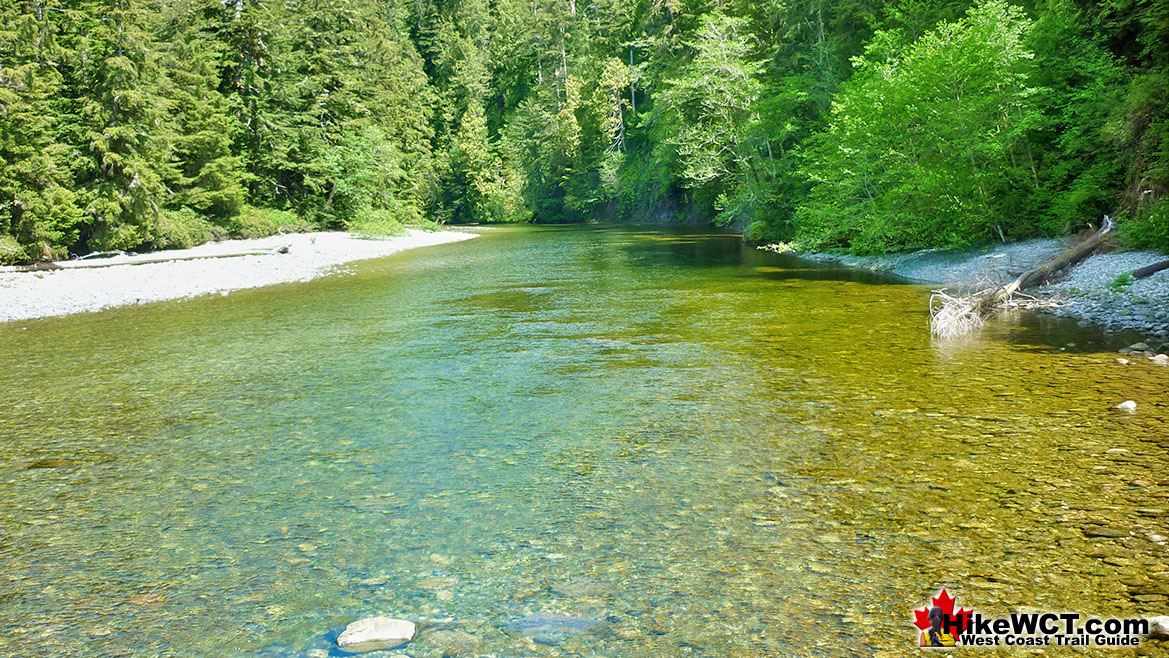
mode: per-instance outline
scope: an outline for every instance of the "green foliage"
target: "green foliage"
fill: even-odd
[[[762,93],[762,87],[757,78],[764,68],[761,62],[751,60],[751,48],[747,38],[746,21],[716,12],[704,18],[695,39],[688,44],[695,53],[693,60],[681,69],[679,77],[668,79],[663,99],[668,111],[663,119],[669,127],[670,136],[667,141],[675,148],[680,166],[678,174],[684,187],[700,189],[726,199],[727,190],[737,187],[741,190],[749,190],[751,153],[747,138],[748,125],[756,118],[754,105]]]
[[[383,210],[367,210],[354,219],[348,226],[348,230],[353,234],[361,237],[372,238],[390,237],[405,234],[406,226],[391,212]]]
[[[1143,217],[1129,220],[1122,224],[1120,231],[1124,241],[1132,247],[1158,249],[1169,254],[1169,202],[1162,200]]]
[[[245,175],[242,169],[242,159],[232,151],[233,141],[241,129],[231,113],[227,97],[219,89],[222,75],[219,64],[222,44],[206,38],[203,14],[192,10],[207,9],[202,0],[177,4],[175,16],[164,16],[160,28],[164,49],[162,55],[163,75],[159,82],[164,110],[172,121],[169,139],[170,165],[162,174],[171,193],[165,203],[168,208],[189,208],[208,217],[221,221],[237,214],[246,202]]]
[[[807,203],[797,213],[799,238],[814,247],[846,246],[863,253],[910,247],[958,246],[1010,235],[1025,234],[1036,227],[1024,217],[1016,217],[1020,197],[1032,183],[1027,177],[1029,158],[1023,146],[1025,130],[1037,115],[1026,75],[1032,55],[1023,40],[1031,24],[1019,9],[997,0],[981,3],[959,22],[943,23],[904,50],[898,49],[899,34],[878,31],[863,57],[855,61],[856,74],[840,90],[828,129],[816,137],[808,153],[807,175],[816,185]]]
[[[518,207],[509,187],[508,180],[503,164],[488,136],[485,114],[477,99],[472,98],[462,116],[457,130],[452,139],[449,153],[450,181],[447,188],[448,207],[451,220],[457,222],[491,222],[508,221],[516,214]]]
[[[1034,171],[1040,191],[1032,196],[1026,212],[1039,218],[1042,230],[1050,234],[1066,234],[1082,228],[1115,208],[1117,186],[1124,178],[1118,110],[1123,102],[1126,73],[1114,57],[1098,43],[1073,5],[1065,0],[1051,0],[1031,31],[1029,42],[1037,54],[1031,80],[1036,86],[1035,104],[1040,114],[1030,128],[1028,152],[1034,154]]]
[[[63,91],[65,80],[54,63],[71,55],[59,42],[64,22],[56,3],[47,3],[38,13],[32,3],[19,2],[0,10],[0,68],[0,237],[4,238],[3,258],[6,262],[41,259],[47,253],[56,256],[64,255],[65,246],[76,241],[83,221],[82,201],[75,192],[70,169],[72,152],[55,138],[62,124],[55,100]]]
[[[159,163],[165,160],[166,148],[165,138],[155,128],[164,121],[161,100],[156,94],[157,63],[151,48],[151,39],[146,20],[148,13],[140,0],[116,0],[89,5],[82,51],[75,82],[84,88],[77,105],[83,158],[76,179],[83,191],[87,221],[83,234],[87,246],[95,250],[132,249],[147,240],[163,204],[165,191]]]
[[[175,210],[164,210],[160,215],[147,242],[156,249],[164,249],[173,248],[184,249],[193,247],[215,239],[222,239],[227,237],[226,231],[213,225],[205,218],[189,207],[185,207]]]
[[[859,1],[681,0],[667,3],[585,0],[549,3],[514,0],[319,0],[311,3],[228,0],[11,0],[0,9],[0,260],[59,258],[93,249],[183,246],[213,237],[328,227],[381,235],[425,222],[570,221],[704,216],[742,229],[749,240],[784,241],[803,248],[867,251],[962,244],[1077,231],[1106,213],[1130,216],[1121,233],[1134,245],[1167,248],[1164,196],[1169,193],[1169,30],[1164,2],[1048,0],[1014,6],[1005,1],[933,0]]]
[[[1109,283],[1109,287],[1111,290],[1119,292],[1125,289],[1133,283],[1134,279],[1131,273],[1126,272],[1116,277],[1113,281]]]
[[[340,137],[335,147],[323,153],[311,176],[306,178],[306,186],[318,196],[323,196],[323,202],[311,208],[319,224],[334,227],[348,227],[374,211],[385,211],[393,213],[399,221],[416,222],[421,218],[418,209],[400,197],[408,188],[407,174],[401,167],[404,158],[380,127],[368,126],[359,131],[350,131]]]
[[[783,242],[786,236],[786,232],[781,228],[770,222],[765,219],[759,219],[749,223],[743,232],[744,239],[750,242],[758,243],[779,244],[788,244]],[[782,251],[792,251],[792,248],[789,246]]]
[[[670,178],[669,173],[653,152],[634,152],[629,155],[616,174],[616,195],[622,206],[631,210],[643,204],[651,205],[669,193]]]
[[[25,248],[12,236],[4,235],[0,235],[0,264],[9,264],[21,262],[27,259]]]
[[[562,129],[560,123],[567,116],[551,112],[538,98],[528,98],[517,108],[508,124],[502,145],[508,161],[520,163],[524,185],[524,200],[536,215],[545,218],[563,217],[567,212],[563,183],[570,178],[572,170],[573,143],[563,138],[572,136],[572,131]]]
[[[1129,67],[1132,77],[1122,109],[1124,121],[1120,135],[1124,143],[1127,168],[1124,195],[1125,206],[1142,213],[1152,203],[1169,195],[1169,37],[1169,8],[1164,1],[1134,0],[1105,0],[1090,5],[1090,18],[1113,52]]]
[[[266,208],[257,208],[248,206],[226,224],[232,237],[249,239],[266,237],[277,234],[303,232],[313,229],[310,225],[301,220],[294,214],[288,211]]]

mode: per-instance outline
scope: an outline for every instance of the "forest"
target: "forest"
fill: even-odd
[[[1078,233],[1112,213],[1129,246],[1169,249],[1169,87],[1169,3],[1164,0],[1041,0],[1017,5],[1000,0],[842,0],[7,0],[0,9],[0,263],[52,260],[99,250],[144,250],[318,228],[389,234],[402,225],[534,221],[708,221],[737,228],[750,240],[783,241],[800,250],[848,249],[861,254]]]

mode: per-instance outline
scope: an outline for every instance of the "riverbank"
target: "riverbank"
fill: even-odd
[[[0,271],[0,322],[94,311],[120,306],[183,298],[314,279],[345,263],[384,256],[404,250],[459,241],[477,237],[476,233],[409,229],[406,235],[380,239],[362,239],[343,232],[321,232],[272,236],[260,239],[232,240],[202,245],[191,249],[166,251],[109,259],[110,266],[90,269],[66,269],[29,272]],[[278,249],[287,246],[287,253],[220,257],[224,254]],[[156,260],[161,256],[196,259],[134,264],[144,260]]]
[[[1166,259],[1166,255],[1153,251],[1096,253],[1047,285],[1027,292],[1052,303],[1040,312],[1076,319],[1084,325],[1093,324],[1101,326],[1107,331],[1136,331],[1163,351],[1169,347],[1169,269],[1147,278],[1124,283],[1117,278],[1138,268]],[[928,250],[879,256],[815,253],[798,255],[813,262],[882,271],[913,281],[966,291],[1009,282],[1023,272],[1050,260],[1071,244],[1068,240],[1035,239],[1022,242],[965,250]],[[777,250],[774,245],[764,249]]]

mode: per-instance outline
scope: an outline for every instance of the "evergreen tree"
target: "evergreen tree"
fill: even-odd
[[[65,248],[77,239],[79,226],[83,220],[68,164],[69,149],[55,140],[59,115],[55,103],[62,90],[62,77],[59,70],[71,55],[58,42],[63,7],[51,0],[29,0],[12,4],[0,10],[0,262],[15,262],[63,256]]]
[[[485,114],[477,99],[472,99],[461,117],[458,129],[452,139],[450,148],[451,186],[449,192],[449,209],[452,222],[482,222],[505,221],[518,212],[504,169],[502,160],[496,153],[488,137]]]
[[[274,145],[272,120],[270,111],[272,88],[271,78],[274,74],[272,45],[277,42],[275,23],[269,15],[273,12],[255,0],[224,0],[218,9],[213,4],[206,6],[204,16],[210,30],[216,34],[222,56],[220,88],[237,123],[238,132],[234,136],[232,153],[241,159],[245,173],[243,181],[252,203],[273,204],[286,200],[276,183],[269,157]]]
[[[1059,235],[1080,229],[1107,213],[1115,213],[1117,187],[1125,178],[1125,160],[1121,148],[1123,141],[1118,118],[1124,101],[1127,72],[1091,33],[1078,10],[1067,0],[1050,0],[1030,35],[1029,44],[1037,56],[1030,81],[1036,90],[1034,102],[1039,112],[1036,122],[1032,124],[1026,149],[1035,156],[1030,165],[1041,190],[1030,199],[1028,213],[1042,218],[1044,231]]]
[[[86,156],[75,175],[84,199],[87,219],[82,236],[88,246],[95,249],[130,249],[146,241],[166,200],[163,179],[169,149],[168,136],[157,131],[165,114],[158,94],[159,71],[146,18],[150,14],[140,0],[113,0],[87,3],[81,53],[71,95],[76,99],[82,153]]]
[[[405,12],[388,5],[381,19],[386,27],[369,32],[361,46],[361,58],[368,63],[360,69],[355,92],[359,103],[358,116],[350,126],[354,128],[367,125],[377,126],[393,145],[401,159],[401,169],[409,175],[394,179],[392,191],[396,199],[410,206],[410,217],[423,217],[437,209],[438,179],[433,146],[435,94],[423,69],[423,61],[409,38]]]
[[[161,62],[165,75],[161,92],[172,132],[169,169],[166,173],[166,183],[172,194],[167,205],[174,208],[186,207],[219,223],[238,214],[245,203],[244,174],[241,159],[232,150],[239,127],[220,88],[223,78],[222,64],[224,44],[216,39],[214,21],[223,4],[216,0],[189,0],[169,7],[172,14],[165,16],[160,32]]]
[[[678,173],[683,185],[719,197],[724,207],[729,196],[751,184],[751,161],[754,156],[747,140],[750,124],[757,119],[755,105],[762,91],[758,78],[763,68],[762,64],[752,60],[744,19],[732,17],[717,11],[704,19],[694,40],[689,44],[695,54],[692,60],[682,68],[677,77],[670,79],[663,95],[668,112],[665,117],[671,135],[667,141],[675,147],[681,167]]]

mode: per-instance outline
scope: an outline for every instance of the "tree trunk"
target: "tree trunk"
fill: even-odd
[[[631,112],[635,114],[636,112],[635,85],[635,80],[634,55],[633,48],[631,45],[630,50],[630,90]]]
[[[289,246],[216,254],[193,255],[177,257],[173,256],[158,255],[134,260],[94,260],[78,259],[70,261],[46,262],[31,265],[0,267],[0,272],[21,272],[75,269],[101,268],[122,265],[136,265],[191,260],[284,254],[289,252]]]
[[[1022,289],[1044,282],[1058,271],[1076,264],[1094,252],[1114,229],[1115,223],[1107,214],[1104,219],[1104,226],[1087,239],[1068,249],[1052,260],[1022,274],[1014,281],[993,291],[987,297],[984,306],[991,305],[998,305],[1008,300],[1012,294]]]
[[[1132,276],[1137,279],[1145,278],[1163,270],[1169,269],[1169,260],[1165,260],[1137,269],[1132,272]]]
[[[1106,214],[1103,226],[1090,237],[1068,249],[1052,260],[1022,274],[1009,284],[966,297],[950,297],[940,290],[936,296],[943,299],[941,306],[936,306],[931,296],[931,333],[944,337],[954,337],[968,332],[981,325],[982,321],[1008,302],[1016,292],[1045,281],[1059,271],[1074,265],[1093,253],[1111,234],[1116,223]]]

